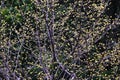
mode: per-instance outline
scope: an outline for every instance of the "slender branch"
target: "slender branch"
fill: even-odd
[[[55,45],[53,35],[54,30],[53,32],[54,19],[54,12],[52,12],[52,19],[51,17],[50,21],[53,23],[49,24],[49,12],[48,9],[50,9],[49,5],[50,6],[52,5],[48,3],[50,3],[49,0],[46,1],[47,10],[45,15],[46,15],[46,19],[45,17],[46,22],[46,26],[48,34],[49,39],[50,41],[52,52],[52,58],[53,62],[56,61],[57,61],[56,53],[55,48],[55,47],[54,43]]]

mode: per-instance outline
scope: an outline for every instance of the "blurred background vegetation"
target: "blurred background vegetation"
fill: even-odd
[[[0,0],[0,58],[0,80],[65,80],[120,80],[120,19],[120,0]]]

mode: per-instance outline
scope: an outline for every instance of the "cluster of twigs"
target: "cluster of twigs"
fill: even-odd
[[[54,33],[55,21],[55,11],[54,7],[55,5],[55,1],[53,0],[44,0],[46,1],[39,0],[35,0],[36,7],[35,11],[36,13],[40,13],[44,16],[43,17],[34,15],[35,22],[33,23],[35,24],[34,27],[33,34],[28,36],[32,37],[35,43],[34,44],[38,51],[38,53],[37,58],[34,51],[32,51],[31,47],[28,46],[26,47],[27,40],[29,44],[30,43],[28,39],[26,37],[27,34],[23,31],[24,32],[16,35],[16,40],[15,44],[13,44],[14,40],[12,42],[11,38],[12,34],[12,29],[10,30],[8,38],[4,42],[7,47],[3,46],[0,45],[0,52],[1,50],[0,57],[0,63],[1,61],[0,68],[0,80],[4,79],[7,80],[22,80],[27,79],[29,80],[31,76],[29,74],[29,70],[38,65],[35,64],[38,64],[41,69],[41,70],[43,73],[43,79],[46,80],[60,80],[64,78],[66,80],[77,80],[76,73],[74,72],[70,72],[66,66],[58,59],[59,52],[56,45]],[[116,22],[110,21],[113,22],[109,25],[108,26],[99,37],[99,38],[95,40],[92,44],[93,46],[99,45],[99,43],[106,42],[102,40],[105,40],[111,38],[116,38],[116,42],[115,40],[113,44],[106,45],[106,47],[111,46],[110,48],[113,47],[118,40],[118,37],[120,37],[120,28],[119,24],[115,24],[119,22],[117,20]],[[89,57],[92,53],[98,51],[101,53],[99,47],[100,46],[97,46],[98,50],[97,48],[96,51],[91,48],[91,49],[85,52],[79,49],[83,48],[82,47],[79,42],[81,33],[86,33],[80,28],[79,32],[76,38],[76,44],[73,46],[72,47],[71,52],[68,54],[73,56],[75,53],[76,50],[79,58],[84,60]],[[47,54],[46,47],[44,47],[47,43],[44,44],[45,40],[45,38],[41,37],[40,37],[42,32],[40,31],[42,31],[40,27],[42,26],[41,20],[44,20],[45,22],[45,26],[44,24],[45,29],[44,33],[48,35],[45,36],[47,36],[50,47],[50,48],[49,52],[51,56],[50,60],[50,64],[45,63],[43,56],[43,55]],[[24,52],[24,48],[27,51],[27,49],[29,54],[31,53],[33,54],[29,56],[32,58],[33,58],[35,63],[31,63],[29,67],[27,67],[28,71],[27,73],[24,67],[24,64],[22,64],[25,60],[21,63],[22,57],[26,58],[26,56],[21,56],[22,52]],[[84,16],[88,16],[85,8],[82,2],[81,13],[82,11],[85,13]],[[1,8],[3,8],[5,7],[4,0],[1,0]],[[97,23],[97,19],[93,24],[93,27],[94,29]],[[103,57],[100,61],[99,59],[98,65],[100,64],[101,60],[105,59],[103,58],[108,58],[109,56],[105,57]],[[105,13],[106,9],[102,11],[99,17]],[[86,39],[86,45],[91,45],[91,42],[87,43],[87,37]],[[17,50],[12,49],[16,44],[17,46]],[[21,13],[23,18],[25,15],[22,11]],[[66,20],[69,18],[72,13],[70,13],[68,18],[66,18]],[[27,31],[27,27],[23,27],[25,28],[24,29],[22,29]],[[77,62],[75,60],[72,62],[76,62],[76,63],[73,64],[77,64]],[[70,42],[68,43],[73,43],[69,41],[71,40],[65,40]],[[108,49],[105,49],[101,51],[104,51]],[[23,65],[22,69],[21,67],[21,64]],[[50,67],[49,67],[45,65],[50,65]],[[80,27],[81,25],[83,23],[80,23]],[[21,22],[20,25],[21,26],[22,26]],[[78,14],[81,15],[82,15],[83,14]],[[40,22],[41,24],[41,25],[39,24]],[[114,35],[113,36],[109,36],[112,35]],[[115,34],[116,37],[114,37]],[[34,66],[33,64],[34,64],[36,65]],[[62,22],[65,23],[64,21]],[[13,29],[14,30],[15,26]],[[0,40],[2,41],[1,38]],[[92,64],[95,65],[97,64]],[[42,5],[42,9],[41,7]],[[79,16],[81,17],[83,16]],[[1,22],[0,24],[1,26]],[[6,23],[5,25],[7,25]],[[61,24],[63,25],[65,24]],[[62,33],[64,33],[63,31]],[[89,35],[88,37],[90,37]],[[43,40],[44,42],[42,42]],[[82,64],[81,62],[80,64]],[[109,0],[108,1],[109,3]],[[58,34],[59,36],[59,33]]]

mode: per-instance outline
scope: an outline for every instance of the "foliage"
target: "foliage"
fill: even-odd
[[[116,0],[112,0],[104,2],[104,0],[54,0],[13,0],[1,0],[0,11],[0,51],[0,79],[11,80],[57,80],[65,79],[66,80],[82,80],[86,79],[91,80],[91,79],[96,80],[103,80],[112,79],[119,80],[120,78],[120,38],[120,27],[119,23],[120,9],[119,4],[120,6],[120,1]]]

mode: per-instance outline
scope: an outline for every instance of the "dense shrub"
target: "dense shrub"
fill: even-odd
[[[120,27],[119,23],[120,13],[120,1],[118,0],[72,0],[43,0],[1,0],[0,11],[0,79],[11,80],[59,80],[63,79],[68,80],[82,80],[86,79],[91,80],[91,79],[96,80],[100,79],[101,80],[113,79],[118,80],[120,79],[120,42],[119,44],[120,38]]]

